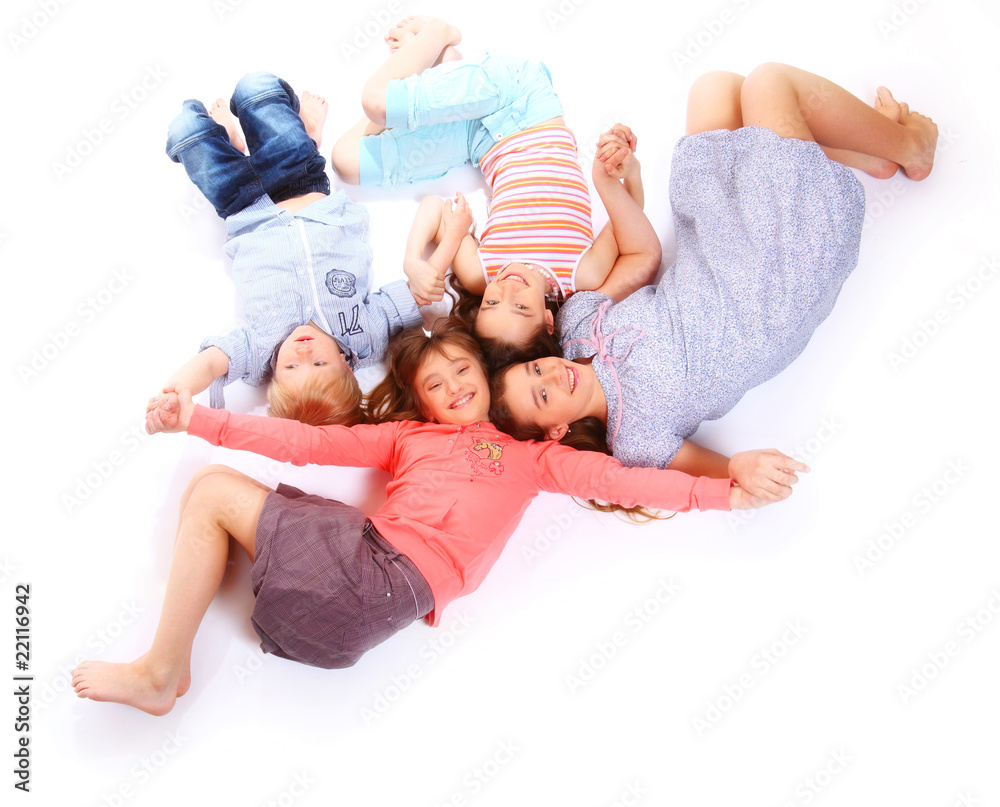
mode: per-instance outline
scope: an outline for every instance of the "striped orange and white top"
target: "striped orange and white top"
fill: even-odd
[[[488,283],[510,262],[537,263],[549,268],[559,280],[565,295],[575,291],[575,271],[581,257],[593,243],[590,196],[587,182],[577,160],[577,144],[572,132],[563,125],[544,125],[524,130],[496,143],[481,160],[482,173],[493,189],[487,221],[481,235],[479,252]]]

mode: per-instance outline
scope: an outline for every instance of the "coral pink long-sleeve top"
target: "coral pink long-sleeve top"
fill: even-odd
[[[467,426],[405,421],[373,425],[312,427],[293,420],[236,414],[196,405],[187,431],[215,445],[250,451],[296,465],[315,464],[378,468],[390,474],[386,501],[370,519],[380,534],[400,552],[409,557],[430,585],[436,605],[425,620],[436,626],[447,603],[476,589],[495,562],[531,500],[542,490],[618,503],[628,507],[639,505],[665,510],[729,510],[730,479],[696,478],[680,472],[647,468],[625,468],[609,456],[595,452],[580,451],[552,442],[521,442],[499,432],[488,421]]]

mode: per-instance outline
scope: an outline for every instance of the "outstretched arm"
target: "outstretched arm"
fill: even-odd
[[[185,388],[195,395],[208,388],[215,379],[227,375],[229,371],[229,356],[219,348],[215,346],[210,346],[193,357],[180,368],[172,374],[164,386],[164,390],[175,388]]]
[[[452,267],[466,288],[479,294],[469,284],[474,286],[483,284],[475,239],[468,233],[473,221],[471,212],[463,195],[457,192],[455,200],[444,200],[438,197],[425,197],[421,202],[407,239],[404,258],[404,270],[415,298],[421,306],[441,300],[445,290],[444,281],[447,268]],[[436,247],[428,259],[422,258],[426,247],[433,243]]]
[[[181,389],[187,390],[190,395],[195,395],[207,389],[215,379],[228,374],[230,362],[228,355],[216,346],[210,346],[193,357],[172,374],[163,387],[163,393]],[[148,401],[146,411],[147,415],[156,408],[163,395],[157,395]]]
[[[578,289],[596,289],[619,301],[637,289],[652,282],[659,267],[662,254],[659,238],[643,211],[644,194],[639,163],[634,154],[637,141],[630,129],[622,124],[617,125],[600,137],[593,169],[594,185],[608,213],[609,221],[596,238],[594,244],[581,261],[578,270]]]
[[[676,470],[696,476],[705,476],[713,478],[731,478],[750,495],[768,502],[780,501],[791,495],[791,488],[798,480],[797,472],[809,472],[808,466],[774,449],[751,450],[738,453],[730,458],[684,439],[682,446],[668,466],[669,470]]]

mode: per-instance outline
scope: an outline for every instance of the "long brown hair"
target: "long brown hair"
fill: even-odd
[[[491,395],[490,420],[497,429],[519,440],[546,441],[545,430],[535,424],[518,422],[506,401],[506,389],[505,374],[512,364],[490,375],[490,391]],[[558,442],[576,450],[586,450],[611,455],[606,439],[607,425],[597,417],[586,417],[571,423],[569,429]],[[627,508],[617,504],[601,502],[591,499],[586,501],[591,508],[604,512],[622,512],[629,520],[640,523],[667,518],[642,506]]]
[[[387,371],[383,380],[376,385],[366,398],[364,405],[368,419],[374,423],[407,420],[427,421],[422,413],[413,383],[422,362],[429,353],[435,352],[452,359],[449,349],[463,349],[482,364],[481,348],[461,318],[452,315],[437,319],[428,332],[420,325],[400,331],[390,341],[386,355]]]
[[[524,344],[508,342],[496,337],[492,338],[483,337],[476,334],[475,326],[482,302],[482,296],[470,293],[453,273],[449,276],[451,288],[447,290],[453,301],[451,314],[461,319],[480,345],[485,367],[490,375],[511,364],[548,356],[562,356],[558,328],[549,333],[544,323],[539,325]],[[546,301],[546,307],[555,314],[558,309],[557,303]]]

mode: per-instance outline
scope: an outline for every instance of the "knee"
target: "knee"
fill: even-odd
[[[355,185],[360,185],[360,167],[359,144],[357,138],[344,137],[336,142],[331,152],[330,163],[342,181],[348,184]]]
[[[766,62],[755,67],[747,76],[742,85],[742,93],[756,93],[773,87],[778,83],[787,80],[791,69],[785,64],[774,62]]]
[[[237,83],[232,96],[231,107],[232,111],[236,113],[247,104],[262,96],[284,93],[291,99],[290,85],[271,73],[263,72],[253,72],[244,75]]]
[[[362,106],[366,117],[372,122],[380,126],[386,126],[386,83],[371,78],[366,84],[362,92]]]
[[[167,137],[167,154],[176,161],[176,154],[187,142],[204,135],[212,131],[219,126],[208,114],[206,107],[199,101],[192,98],[183,102],[182,111],[168,124]]]
[[[213,464],[204,467],[198,470],[192,477],[187,488],[192,495],[201,488],[202,494],[215,484],[206,480],[211,480],[222,475],[233,475],[239,473],[227,465]]]

